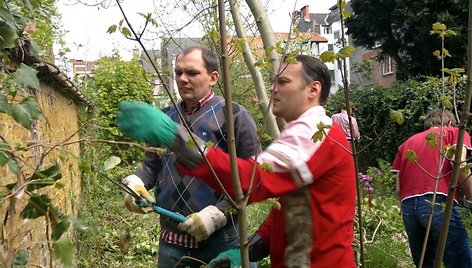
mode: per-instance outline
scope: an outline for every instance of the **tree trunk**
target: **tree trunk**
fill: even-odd
[[[271,26],[266,12],[264,8],[259,0],[245,0],[251,12],[255,19],[257,27],[261,37],[266,55],[270,58],[271,67],[273,75],[277,75],[279,71],[280,61],[280,57],[278,53],[274,50],[268,49],[275,46],[275,40],[274,33]],[[281,118],[277,118],[278,125],[281,129],[285,125],[285,121]]]
[[[243,47],[244,50],[243,53],[244,60],[254,82],[257,96],[258,97],[260,110],[262,111],[264,118],[264,126],[266,127],[267,131],[274,139],[278,138],[280,133],[275,116],[271,112],[269,105],[269,99],[267,95],[262,75],[259,69],[255,67],[255,60],[250,48],[247,42],[245,32],[244,34],[242,21],[240,16],[240,12],[238,4],[235,0],[230,0],[230,9],[232,16],[235,28],[237,35],[237,37],[244,40]]]

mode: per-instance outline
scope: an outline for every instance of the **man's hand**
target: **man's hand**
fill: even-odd
[[[154,200],[146,189],[143,182],[140,178],[135,175],[130,175],[125,177],[122,182],[139,195],[142,196],[150,202],[154,202]],[[149,213],[153,211],[153,207],[144,207],[138,206],[135,202],[136,200],[130,195],[124,192],[124,201],[126,208],[132,212],[143,214]]]
[[[238,248],[234,249],[232,249],[225,251],[221,253],[209,263],[206,267],[209,268],[232,268],[241,267],[241,264],[240,249]]]
[[[175,122],[164,113],[161,111],[148,104],[133,102],[123,102],[119,104],[119,110],[117,114],[117,120],[119,128],[123,134],[138,141],[143,141],[147,143],[159,146],[167,146],[171,144],[175,137],[177,132],[177,127]]]
[[[202,210],[200,212],[194,213],[188,216],[186,221],[179,224],[178,227],[179,230],[184,231],[195,237],[198,242],[207,239],[213,232],[222,227],[226,225],[227,219],[223,212],[216,207],[212,205],[206,207]]]

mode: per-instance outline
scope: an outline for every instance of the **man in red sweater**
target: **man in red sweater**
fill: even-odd
[[[262,248],[270,255],[272,267],[356,267],[352,246],[354,235],[353,225],[355,213],[356,186],[356,177],[353,160],[347,149],[349,144],[341,128],[333,124],[322,105],[326,103],[329,94],[330,80],[328,69],[321,61],[310,56],[298,55],[295,63],[285,63],[280,74],[274,79],[273,96],[273,114],[288,121],[279,138],[272,142],[262,153],[249,160],[237,159],[242,189],[247,194],[250,189],[249,202],[256,202],[277,196],[281,205],[280,209],[274,208],[254,236],[257,246],[251,247],[249,253],[251,261],[257,261],[253,256],[264,257],[255,250]],[[157,122],[140,122],[138,115],[134,121],[133,116],[140,113],[139,108],[122,106],[118,116],[119,124],[124,134],[139,140],[156,139],[175,153],[181,164],[179,168],[184,173],[196,176],[217,191],[222,191],[220,185],[195,147],[185,145],[189,135],[182,134],[181,127],[177,126],[178,132],[169,126],[165,132],[167,120],[164,116],[155,116]],[[197,141],[227,192],[234,198],[228,154],[214,147],[204,148],[204,144]],[[312,139],[322,125],[331,127],[324,127],[324,134],[318,139]],[[173,137],[172,142],[167,142],[164,138]],[[195,218],[194,221],[206,221],[201,218]],[[253,177],[253,165],[257,166]],[[259,167],[266,162],[266,168]],[[155,128],[147,127],[151,123]]]

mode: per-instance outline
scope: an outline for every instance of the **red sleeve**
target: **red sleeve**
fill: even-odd
[[[264,170],[256,166],[249,202],[254,202],[261,201],[273,197],[278,197],[297,188],[289,173],[275,173]],[[229,155],[219,149],[213,147],[208,150],[207,157],[223,186],[231,197],[235,197],[231,177],[231,171]],[[195,176],[215,190],[219,192],[223,192],[218,182],[214,177],[205,161],[194,169],[189,169],[182,165],[178,164],[177,166],[180,171],[185,174]],[[239,158],[237,160],[241,186],[245,195],[248,193],[251,180],[254,163],[253,159],[244,160]]]

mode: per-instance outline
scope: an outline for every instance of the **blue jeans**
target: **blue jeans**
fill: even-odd
[[[220,253],[233,248],[239,247],[239,241],[237,229],[238,227],[230,223],[218,230],[207,239],[199,243],[199,248],[195,249],[189,248],[167,243],[159,239],[158,262],[158,268],[170,268],[177,267],[181,268],[188,267],[194,267],[198,268],[208,263]],[[256,267],[255,265],[251,264],[251,267]]]
[[[418,266],[420,258],[427,225],[429,220],[429,216],[431,213],[431,206],[432,194],[409,198],[403,201],[401,205],[403,223],[407,233],[411,252],[415,265]],[[455,203],[452,211],[448,234],[443,258],[443,262],[446,267],[461,268],[461,267],[468,268],[472,267],[472,254],[466,230],[457,210]],[[441,204],[446,204],[446,197],[438,194],[434,208],[431,228],[423,262],[423,267],[433,267],[435,258],[438,241],[444,216]]]

